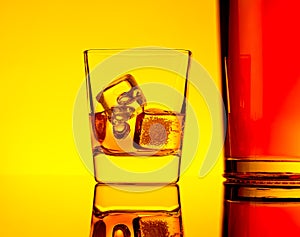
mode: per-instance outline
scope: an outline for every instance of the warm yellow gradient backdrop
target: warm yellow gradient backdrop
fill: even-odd
[[[98,1],[87,1],[80,3],[72,1],[56,1],[42,3],[38,1],[6,3],[2,4],[0,15],[1,19],[1,72],[2,76],[1,97],[1,105],[2,109],[1,124],[3,152],[3,162],[0,168],[1,173],[21,173],[76,174],[82,172],[82,166],[76,156],[76,151],[72,139],[72,110],[77,91],[84,79],[83,50],[89,48],[126,48],[151,45],[174,48],[186,48],[192,50],[194,58],[206,68],[214,80],[219,81],[218,48],[216,21],[216,1],[173,1],[168,1]]]
[[[0,236],[29,236],[67,236],[81,236],[88,228],[85,223],[79,225],[73,234],[46,232],[39,228],[41,220],[36,211],[41,209],[42,201],[36,205],[37,197],[23,194],[34,190],[42,192],[51,188],[53,192],[46,192],[46,196],[53,207],[63,205],[67,202],[50,196],[55,192],[66,194],[64,185],[55,183],[61,177],[71,181],[74,176],[89,180],[89,187],[93,187],[93,179],[82,164],[73,141],[72,124],[72,116],[74,101],[78,90],[84,79],[83,50],[91,48],[128,48],[142,46],[158,46],[172,48],[183,48],[191,50],[195,59],[204,66],[219,86],[220,80],[218,34],[218,10],[217,0],[162,0],[142,1],[134,0],[98,1],[94,0],[80,1],[61,0],[45,1],[30,0],[26,1],[17,0],[15,1],[2,1],[0,9],[0,55],[1,75],[0,100],[2,113],[0,118],[1,140],[1,155],[0,176],[5,184],[3,192],[7,194],[1,199],[4,213],[0,221],[6,223],[0,229]],[[199,157],[192,165],[182,180],[181,194],[183,201],[183,211],[188,216],[184,221],[187,237],[200,236],[217,236],[220,230],[219,226],[221,205],[222,183],[222,163],[220,159],[214,168],[205,178],[199,179],[197,175],[202,161]],[[20,191],[27,202],[26,217],[22,225],[23,231],[10,231],[19,227],[14,221],[15,214],[19,209],[14,204]],[[59,217],[51,212],[47,219],[48,223]],[[67,198],[75,208],[79,199]],[[89,203],[93,190],[90,190],[85,201]],[[25,224],[33,222],[37,218],[40,222],[32,226]],[[47,188],[40,183],[46,179]],[[23,180],[17,188],[12,186],[19,184],[18,180]],[[185,204],[184,198],[191,200]],[[200,222],[201,230],[196,229]],[[30,181],[34,183],[30,190]],[[84,215],[85,221],[90,217]],[[74,183],[70,187],[77,187]],[[8,198],[11,194],[15,198]],[[207,205],[202,204],[209,201]],[[199,206],[205,208],[200,210]]]

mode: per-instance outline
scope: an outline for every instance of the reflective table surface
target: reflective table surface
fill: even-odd
[[[69,236],[76,237],[88,237],[90,232],[94,194],[94,190],[96,183],[90,174],[84,175],[1,175],[1,221],[0,236],[22,236],[27,237],[48,236],[65,237]],[[212,182],[211,179],[217,180],[214,176],[219,172],[211,172],[211,176],[201,179],[197,177],[188,177],[183,176],[179,183],[179,193],[181,201],[183,229],[185,237],[201,236],[214,237],[221,236],[222,210],[222,197],[223,193],[222,180],[222,176],[220,176],[219,182]]]

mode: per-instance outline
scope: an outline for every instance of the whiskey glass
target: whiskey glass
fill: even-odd
[[[178,182],[180,174],[180,168],[186,111],[189,63],[191,55],[190,50],[184,50],[157,48],[137,48],[128,50],[110,49],[96,49],[84,51],[87,93],[89,111],[91,136],[94,165],[94,173],[96,181],[102,183],[160,183],[165,184]]]

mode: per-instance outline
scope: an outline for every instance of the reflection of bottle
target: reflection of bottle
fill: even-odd
[[[300,185],[281,186],[279,182],[270,183],[269,185],[263,184],[265,185],[255,184],[257,185],[245,184],[241,185],[227,182],[225,185],[224,212],[223,237],[287,237],[300,236]]]
[[[268,1],[264,0],[220,0],[220,11],[223,69],[223,78],[226,82],[228,105],[228,133],[225,152],[226,158],[226,177],[251,178],[259,176],[264,178],[299,179],[300,169],[300,148],[299,144],[300,136],[300,112],[298,108],[300,104],[300,43],[300,34],[296,33],[300,23],[300,1],[296,0],[285,1],[281,0]]]
[[[170,185],[163,187],[157,187],[157,189],[153,186],[130,186],[122,185],[115,187],[102,184],[98,184],[95,188],[94,202],[92,220],[91,232],[90,237],[131,237],[135,236],[144,237],[183,237],[183,233],[179,195],[179,190],[177,185]]]

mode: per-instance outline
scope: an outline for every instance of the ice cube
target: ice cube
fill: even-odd
[[[180,148],[181,141],[182,137],[182,127],[184,115],[169,111],[159,109],[153,108],[145,110],[137,116],[134,137],[135,146],[142,148],[152,149],[169,150],[176,150]]]
[[[129,124],[126,122],[133,116],[134,112],[138,107],[142,106],[146,103],[146,99],[133,76],[129,74],[127,74],[110,83],[109,85],[96,96],[97,101],[101,104],[111,123],[113,132],[115,138],[119,139],[123,139],[127,137],[131,130]]]
[[[119,139],[123,139],[127,137],[130,132],[130,127],[128,123],[124,122],[120,122],[117,124],[113,125],[113,133],[115,138]]]
[[[150,125],[149,130],[150,144],[156,146],[160,146],[164,145],[167,141],[167,132],[165,126],[160,123],[154,123]]]
[[[126,105],[133,104],[136,100],[139,105],[143,105],[142,104],[141,102],[145,103],[145,98],[135,79],[132,75],[128,74],[125,75],[117,79],[112,82],[97,95],[96,98],[99,103],[101,103],[105,111],[110,112],[112,107],[114,107],[120,105]]]
[[[127,137],[131,131],[130,126],[126,121],[127,121],[132,117],[133,113],[136,110],[132,107],[128,106],[117,106],[111,108],[111,115],[110,120],[113,126],[113,133],[115,138],[119,139],[123,139]]]
[[[126,92],[122,93],[119,97],[118,95],[117,102],[120,105],[127,105],[131,104],[135,101],[135,97],[134,99],[131,94],[132,94],[131,91],[131,90],[128,92]]]
[[[122,93],[117,99],[118,104],[123,105],[127,105],[131,104],[135,101],[140,105],[142,106],[145,105],[146,101],[146,99],[141,90],[139,87],[133,87],[130,91]]]
[[[112,107],[111,111],[113,111],[109,114],[111,114],[111,116],[110,120],[113,125],[118,124],[120,122],[125,122],[129,120],[133,115],[133,113],[135,110],[133,107],[129,106],[115,106],[117,107]]]
[[[132,96],[138,103],[138,104],[142,105],[142,106],[146,104],[146,99],[140,88],[137,87],[133,88],[132,95]]]

